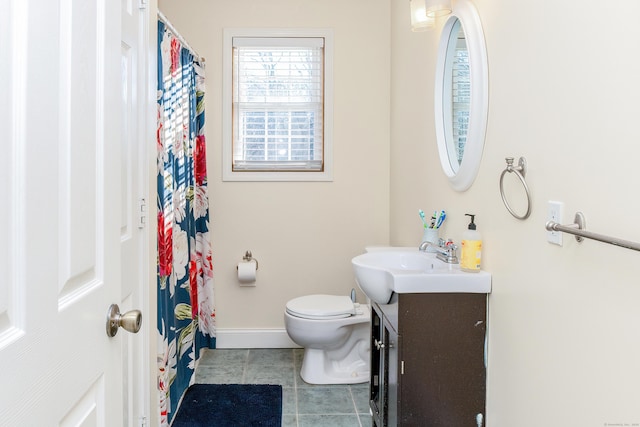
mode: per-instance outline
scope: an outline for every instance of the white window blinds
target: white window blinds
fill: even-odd
[[[233,148],[232,171],[324,171],[323,157],[324,37],[233,37]]]

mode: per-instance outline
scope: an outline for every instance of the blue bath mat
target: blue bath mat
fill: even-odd
[[[171,425],[173,427],[244,427],[257,426],[280,427],[282,415],[282,387],[278,385],[229,384],[194,384],[187,389]]]

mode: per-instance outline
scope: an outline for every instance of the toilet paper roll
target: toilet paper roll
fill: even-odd
[[[240,283],[254,283],[256,280],[256,270],[257,264],[255,260],[251,260],[249,261],[245,261],[238,263],[237,267],[238,279]]]

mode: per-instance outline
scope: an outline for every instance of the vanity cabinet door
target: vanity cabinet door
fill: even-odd
[[[387,370],[384,357],[384,353],[380,347],[380,342],[382,342],[385,336],[383,322],[383,315],[378,309],[377,304],[372,304],[371,319],[370,368],[369,404],[375,426],[381,427],[385,425],[386,416],[387,400],[385,391],[386,385],[385,378]]]
[[[398,394],[399,410],[399,425],[440,427],[463,426],[476,426],[476,416],[485,412],[486,372],[484,358],[486,327],[486,294],[461,294],[434,293],[428,294],[400,294],[398,305],[398,333],[403,337],[399,350],[400,386]]]
[[[390,427],[396,427],[400,425],[398,420],[398,410],[400,406],[399,397],[399,380],[400,376],[399,351],[401,344],[401,337],[396,331],[391,323],[385,317],[384,322],[385,346],[384,352],[385,356],[385,378],[386,384],[385,388],[387,404],[385,421],[382,425]]]
[[[394,326],[385,315],[384,310],[374,304],[372,311],[371,365],[370,392],[370,404],[374,425],[378,427],[395,427],[399,425],[397,416],[398,410],[399,370],[398,372],[399,336]]]

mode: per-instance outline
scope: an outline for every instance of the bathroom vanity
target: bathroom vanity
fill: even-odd
[[[486,390],[486,375],[485,348],[487,320],[487,293],[394,293],[389,304],[372,303],[372,315],[370,405],[375,426],[418,426],[441,427],[463,426],[484,427]]]

